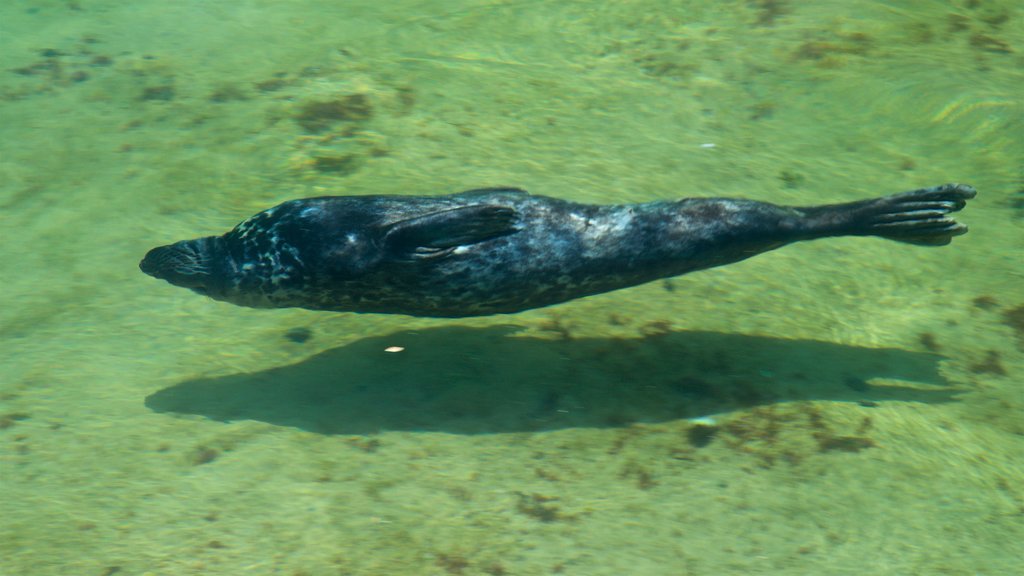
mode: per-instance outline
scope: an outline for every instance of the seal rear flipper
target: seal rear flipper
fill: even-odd
[[[948,214],[961,210],[969,199],[975,197],[977,191],[971,186],[959,184],[946,184],[940,186],[909,191],[876,199],[850,203],[801,209],[808,219],[808,228],[812,237],[848,235],[877,236],[901,242],[926,246],[942,246],[950,243],[953,237],[967,233],[967,226],[949,218]]]
[[[517,211],[509,207],[496,205],[472,205],[435,212],[389,224],[384,232],[383,245],[393,255],[400,258],[420,258],[445,256],[458,246],[473,244],[516,232]]]

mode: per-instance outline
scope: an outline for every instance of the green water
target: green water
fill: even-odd
[[[0,575],[435,575],[1012,574],[1024,555],[1024,10],[1014,1],[585,2],[11,0],[0,4],[0,494]],[[951,181],[974,184],[980,194],[959,217],[972,231],[948,247],[928,249],[861,237],[800,244],[732,266],[512,316],[452,321],[232,307],[146,277],[136,263],[153,245],[225,231],[251,214],[290,198],[328,194],[436,194],[504,184],[581,202],[612,203],[696,196],[740,196],[783,204],[835,203]]]

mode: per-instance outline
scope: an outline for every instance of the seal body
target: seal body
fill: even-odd
[[[252,216],[222,236],[186,240],[151,250],[139,265],[143,272],[216,299],[250,307],[299,307],[307,309],[452,317],[513,313],[742,260],[795,241],[842,235],[875,235],[913,244],[942,246],[967,229],[946,215],[962,208],[975,193],[970,186],[949,184],[859,202],[815,207],[788,207],[742,199],[700,198],[621,205],[589,205],[529,194],[518,189],[484,189],[443,196],[334,196],[289,201]]]

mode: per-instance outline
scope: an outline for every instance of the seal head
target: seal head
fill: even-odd
[[[139,265],[141,271],[153,277],[165,280],[173,285],[190,289],[199,294],[213,296],[221,287],[219,268],[222,258],[218,245],[219,238],[213,237],[206,237],[197,239],[180,241],[170,245],[154,248],[147,253]]]

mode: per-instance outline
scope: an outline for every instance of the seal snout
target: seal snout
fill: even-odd
[[[148,275],[165,280],[177,286],[189,288],[203,288],[210,273],[207,258],[199,241],[187,240],[170,245],[158,247],[150,250],[139,264],[140,269]]]

